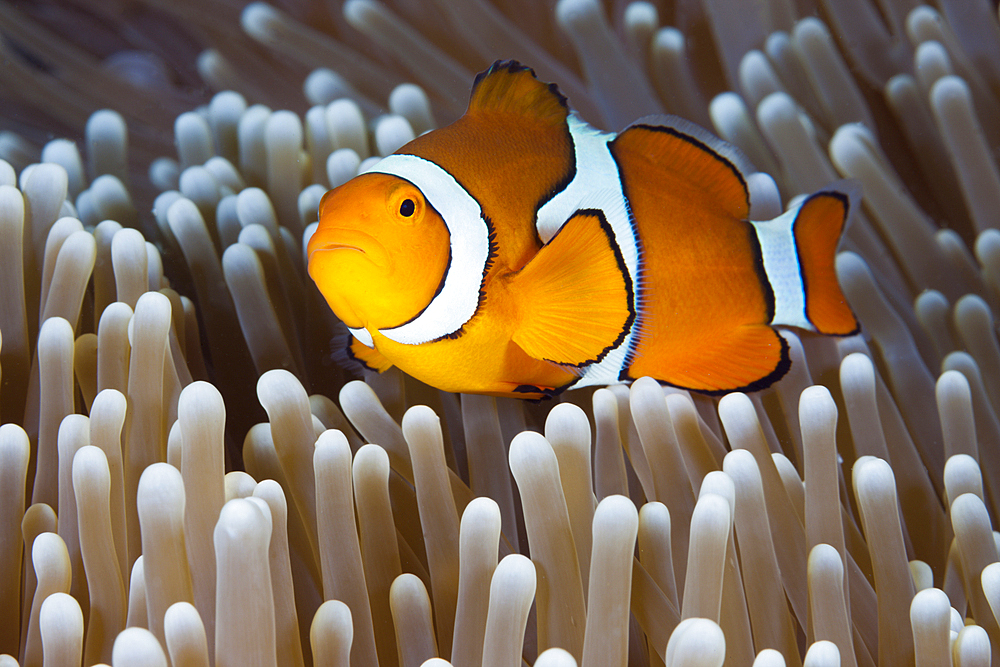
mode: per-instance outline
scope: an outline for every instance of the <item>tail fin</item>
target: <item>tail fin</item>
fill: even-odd
[[[810,196],[801,204],[793,224],[793,234],[798,254],[805,297],[805,315],[819,333],[837,335],[849,335],[858,332],[859,325],[839,286],[834,268],[836,249],[849,217],[852,205],[857,198],[852,191],[857,187],[849,187],[847,192],[831,189],[818,192]]]

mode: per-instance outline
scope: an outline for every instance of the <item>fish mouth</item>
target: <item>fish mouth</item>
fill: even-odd
[[[345,244],[331,243],[317,249],[320,250],[337,250],[344,249],[357,251],[362,253],[366,253],[364,249],[359,247]]]
[[[317,252],[351,251],[360,253],[378,267],[386,267],[388,263],[388,253],[382,244],[373,236],[355,229],[341,228],[328,228],[317,232],[309,244],[309,254],[310,258]]]

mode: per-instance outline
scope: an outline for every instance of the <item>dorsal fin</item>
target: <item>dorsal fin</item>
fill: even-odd
[[[705,194],[715,206],[731,215],[734,222],[748,218],[749,212],[749,193],[746,182],[746,175],[755,172],[754,168],[737,148],[711,135],[707,131],[688,121],[677,117],[660,115],[641,118],[626,128],[611,143],[611,148],[617,162],[636,173],[641,173],[654,183],[669,183],[679,181],[697,192]]]
[[[547,84],[538,80],[533,70],[514,60],[498,61],[487,70],[477,75],[473,87],[467,113],[471,115],[481,112],[507,113],[519,115],[554,124],[564,123],[569,111],[568,103],[555,84]]]

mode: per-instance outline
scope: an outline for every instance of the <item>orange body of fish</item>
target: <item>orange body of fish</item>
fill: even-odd
[[[774,327],[787,326],[842,336],[856,332],[858,324],[840,292],[834,271],[834,254],[851,209],[849,189],[833,188],[816,193],[772,221],[749,221],[748,165],[737,150],[687,121],[663,116],[640,119],[616,135],[595,130],[573,114],[556,86],[538,81],[531,70],[512,61],[498,62],[476,78],[467,113],[450,126],[422,135],[322,199],[318,228],[308,244],[309,272],[335,314],[352,330],[349,354],[369,368],[382,371],[393,365],[430,385],[449,391],[538,398],[572,387],[618,383],[649,375],[666,384],[707,393],[762,389],[780,378],[789,368],[788,345]]]

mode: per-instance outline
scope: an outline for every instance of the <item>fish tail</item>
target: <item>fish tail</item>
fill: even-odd
[[[835,270],[835,257],[838,244],[848,222],[853,197],[849,193],[838,190],[824,190],[811,195],[801,205],[796,214],[792,229],[800,265],[806,318],[815,330],[823,334],[840,335],[851,335],[858,331],[859,325],[839,286]]]

